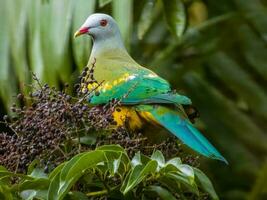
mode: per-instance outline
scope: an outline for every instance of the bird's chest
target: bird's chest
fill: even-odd
[[[111,63],[103,63],[99,62],[91,66],[87,72],[84,83],[82,87],[84,91],[93,90],[97,91],[101,93],[105,93],[108,91],[110,91],[115,87],[126,82],[130,76],[130,75],[125,68],[121,67],[119,67]]]
[[[97,65],[96,66],[93,72],[93,76],[96,81],[100,83],[100,82],[104,82],[113,81],[117,79],[121,76],[122,72],[122,68],[121,70],[115,69],[109,66],[103,65],[105,66]]]

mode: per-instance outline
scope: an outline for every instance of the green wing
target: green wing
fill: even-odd
[[[125,76],[121,77],[117,80],[113,81],[113,83],[106,82],[101,86],[99,87],[99,91],[97,94],[93,93],[89,100],[90,103],[95,105],[108,103],[112,99],[117,99],[121,100],[121,103],[125,105],[146,104],[160,103],[175,104],[191,104],[191,100],[185,96],[180,95],[176,93],[172,93],[170,87],[169,83],[165,80],[154,74],[148,73],[140,73],[134,73],[130,75],[126,74]]]

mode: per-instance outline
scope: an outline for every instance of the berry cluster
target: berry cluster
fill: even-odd
[[[141,133],[132,133],[124,127],[120,127],[115,130],[110,128],[117,124],[113,119],[112,113],[120,104],[120,100],[113,99],[107,104],[102,106],[90,107],[88,103],[88,99],[93,91],[96,96],[97,87],[101,85],[94,78],[93,74],[95,63],[93,63],[91,68],[86,68],[79,79],[81,83],[76,86],[78,97],[73,97],[66,92],[69,85],[65,85],[64,90],[59,90],[46,84],[42,85],[33,73],[33,78],[37,84],[37,87],[32,85],[34,92],[27,96],[20,94],[16,97],[27,106],[21,108],[13,104],[11,109],[14,114],[15,118],[10,119],[6,115],[4,118],[6,125],[12,130],[11,133],[0,133],[0,164],[13,171],[25,172],[28,166],[33,160],[37,159],[48,168],[52,168],[65,160],[69,159],[74,155],[80,152],[92,149],[98,146],[106,144],[118,144],[124,147],[131,157],[138,151],[150,156],[154,149],[161,150],[166,157],[168,158],[182,154],[175,138],[169,138],[158,144],[151,143],[147,137]],[[96,134],[94,142],[85,145],[80,142],[80,138],[85,136],[92,135],[97,132],[102,134]],[[96,87],[89,91],[84,89],[87,85],[94,83]],[[192,164],[196,159],[191,157],[185,161]]]

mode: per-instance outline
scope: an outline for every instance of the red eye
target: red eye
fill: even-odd
[[[107,20],[104,19],[100,21],[100,25],[102,26],[106,26],[107,24]]]

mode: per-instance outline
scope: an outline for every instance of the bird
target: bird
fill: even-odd
[[[183,106],[192,104],[191,100],[187,97],[171,90],[170,83],[151,70],[140,65],[130,56],[126,49],[117,23],[111,16],[103,13],[95,13],[90,15],[74,35],[75,38],[82,35],[88,35],[92,37],[93,44],[88,64],[93,62],[95,66],[93,74],[95,79],[99,84],[97,91],[93,91],[89,99],[89,103],[94,106],[107,104],[114,99],[120,99],[120,105],[116,108],[112,114],[117,126],[123,126],[127,120],[128,126],[131,130],[140,129],[147,123],[162,127],[174,135],[183,143],[200,154],[209,158],[220,160],[226,163],[228,162],[221,154],[204,136],[190,121],[183,107]],[[85,89],[93,89],[96,83],[87,84]]]

